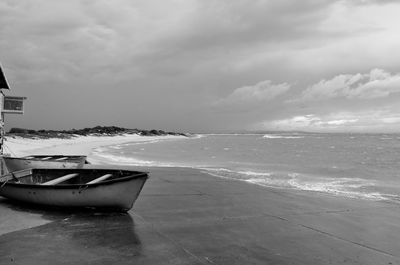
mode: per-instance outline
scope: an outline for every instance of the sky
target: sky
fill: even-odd
[[[68,129],[111,125],[133,128],[191,132],[255,131],[285,130],[327,132],[400,132],[400,62],[398,55],[400,44],[400,1],[380,0],[215,0],[204,1],[196,0],[95,0],[58,0],[0,0],[0,62],[11,88],[6,95],[27,97],[24,115],[6,114],[6,128],[16,127],[35,129]]]

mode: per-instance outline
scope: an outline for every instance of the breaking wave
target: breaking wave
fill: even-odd
[[[174,164],[170,163],[162,163],[150,160],[142,160],[127,156],[117,155],[106,153],[104,149],[100,149],[93,153],[94,160],[101,163],[108,164],[114,164],[130,166],[165,167],[187,167],[201,169],[203,172],[216,177],[242,181],[253,184],[270,188],[289,189],[326,193],[338,196],[353,198],[373,200],[382,200],[393,199],[397,195],[386,194],[382,194],[373,190],[376,185],[375,181],[358,178],[339,178],[316,176],[296,173],[276,172],[261,172],[234,170],[223,168],[213,168],[201,166]]]
[[[395,195],[386,194],[382,194],[378,192],[372,191],[376,184],[374,181],[358,178],[337,178],[314,176],[296,173],[264,172],[265,173],[248,171],[235,171],[223,168],[214,169],[212,168],[203,168],[203,170],[211,175],[218,177],[230,179],[234,179],[262,186],[273,188],[282,188],[327,193],[334,195],[352,198],[375,200],[383,200],[390,199]]]
[[[205,138],[200,141],[184,142],[171,142],[171,145],[164,145],[160,149],[136,145],[145,143],[127,143],[113,146],[101,147],[93,150],[90,160],[105,164],[115,164],[125,166],[163,167],[180,167],[197,168],[210,175],[221,178],[241,181],[255,185],[279,189],[289,189],[302,191],[317,192],[343,197],[373,200],[391,200],[400,201],[399,186],[393,187],[389,183],[398,183],[397,179],[391,179],[386,176],[397,170],[397,163],[380,175],[371,177],[368,173],[377,166],[384,165],[378,161],[374,162],[369,159],[382,154],[375,151],[386,147],[378,136],[373,145],[362,141],[371,141],[360,136],[339,135],[329,136],[302,134],[269,133],[265,135],[259,134],[252,137],[237,135],[219,136],[197,135],[191,139]],[[328,171],[314,171],[304,165],[317,161],[317,167]],[[298,141],[284,139],[298,139],[306,138],[308,144],[298,148]],[[362,148],[363,153],[357,153],[358,148],[352,154],[353,148],[346,147],[349,143]],[[293,156],[299,151],[308,151],[307,156]],[[136,155],[147,155],[148,158],[137,159]],[[312,140],[320,137],[325,137],[327,141]],[[159,142],[156,140],[145,142],[146,144]],[[288,160],[294,163],[290,166],[286,166]],[[263,141],[262,138],[279,140]],[[352,139],[343,144],[344,139]],[[320,157],[322,149],[325,156]],[[282,148],[282,143],[286,144]],[[298,172],[308,172],[307,174]]]
[[[92,151],[93,156],[92,160],[106,164],[130,165],[137,166],[151,166],[155,163],[153,161],[149,161],[137,159],[132,157],[121,156],[100,152],[103,150],[97,150],[93,152]]]
[[[273,139],[300,139],[305,137],[303,136],[294,136],[280,135],[266,134],[262,137],[264,138]]]
[[[90,160],[92,162],[100,164],[109,164],[125,166],[135,166],[158,167],[182,167],[182,165],[166,163],[161,163],[156,161],[139,159],[130,156],[114,155],[106,152],[102,152],[106,149],[95,149],[92,153]]]

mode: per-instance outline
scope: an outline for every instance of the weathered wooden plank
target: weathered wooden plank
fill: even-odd
[[[72,174],[68,174],[64,176],[54,179],[53,180],[42,183],[41,185],[55,185],[70,179],[75,177],[79,175],[78,173],[74,173]]]
[[[108,174],[104,175],[91,181],[85,184],[94,184],[100,182],[109,178],[112,177],[112,174]]]
[[[54,160],[56,161],[60,161],[68,159],[68,157],[62,157],[60,158]]]
[[[0,182],[5,182],[11,180],[17,180],[24,177],[32,174],[32,173],[31,169],[26,169],[24,170],[16,171],[8,173],[2,176],[0,176]]]

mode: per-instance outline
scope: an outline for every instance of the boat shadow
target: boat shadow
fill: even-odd
[[[100,258],[104,253],[108,253],[107,260],[114,256],[122,259],[141,255],[142,249],[142,243],[136,231],[137,229],[132,216],[128,213],[101,211],[93,209],[62,209],[43,207],[32,205],[23,204],[6,199],[0,199],[0,205],[15,211],[24,212],[28,214],[37,214],[41,215],[43,219],[50,221],[49,223],[36,227],[15,232],[15,237],[14,241],[9,239],[7,244],[12,249],[18,245],[25,244],[27,249],[32,254],[40,249],[37,246],[49,245],[49,249],[63,249],[65,256],[78,254],[83,248],[90,253]],[[29,239],[33,235],[41,242],[31,242]],[[24,237],[28,239],[21,243]],[[29,255],[28,252],[19,255]]]
[[[12,200],[7,198],[0,197],[0,205],[8,208],[12,210],[20,212],[24,212],[43,215],[42,216],[50,221],[56,221],[67,217],[72,215],[83,216],[97,215],[101,214],[106,215],[114,215],[118,214],[123,215],[125,214],[130,215],[126,212],[122,211],[117,211],[112,208],[107,208],[73,207],[61,207],[41,205]]]

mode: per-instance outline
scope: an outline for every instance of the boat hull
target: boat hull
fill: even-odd
[[[0,183],[0,195],[9,199],[31,204],[35,204],[47,206],[60,207],[75,207],[98,208],[105,208],[120,211],[127,211],[132,208],[134,203],[138,197],[148,177],[147,174],[137,177],[126,177],[117,181],[110,181],[102,183],[94,184],[66,185],[52,185],[48,186],[44,185],[26,184],[22,184],[10,182],[4,182]]]
[[[11,172],[22,170],[30,168],[52,168],[65,169],[76,168],[84,164],[86,159],[86,155],[81,157],[77,157],[73,159],[69,159],[64,161],[48,160],[33,159],[10,157],[2,157],[8,171]]]

